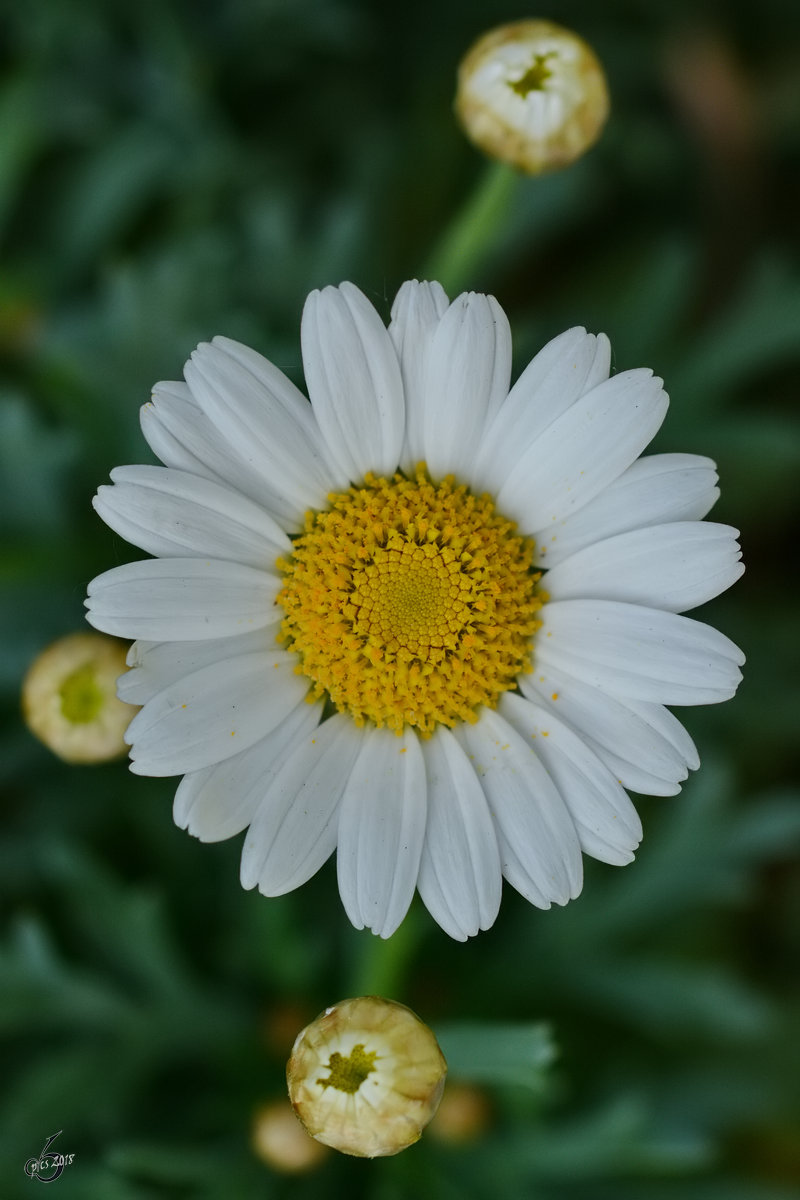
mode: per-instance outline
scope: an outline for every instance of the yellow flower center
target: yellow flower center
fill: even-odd
[[[373,1051],[367,1052],[361,1043],[354,1046],[350,1055],[346,1057],[337,1051],[331,1054],[327,1068],[329,1072],[329,1078],[316,1080],[324,1089],[331,1087],[351,1095],[357,1093],[361,1085],[375,1068],[374,1063],[378,1053]]]
[[[523,98],[527,97],[531,91],[538,91],[545,90],[545,83],[553,74],[547,64],[547,60],[557,57],[555,51],[542,54],[536,54],[531,65],[523,75],[518,80],[508,83],[511,89]]]
[[[420,464],[413,480],[399,473],[391,480],[367,475],[364,484],[330,496],[330,509],[306,514],[305,532],[295,540],[291,559],[278,561],[286,581],[277,599],[286,612],[279,638],[300,657],[300,671],[313,681],[312,697],[328,696],[339,711],[348,712],[359,726],[368,720],[399,732],[408,724],[428,736],[439,723],[452,727],[461,720],[474,721],[479,705],[495,706],[502,692],[514,688],[517,675],[530,669],[529,652],[541,605],[531,564],[533,542],[516,534],[514,523],[497,513],[489,496],[474,496],[450,476],[434,486]]]

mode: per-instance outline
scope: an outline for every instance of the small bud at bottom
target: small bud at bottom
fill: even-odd
[[[407,1007],[375,996],[345,1000],[329,1008],[298,1035],[287,1068],[288,1093],[297,1115],[313,1138],[342,1152],[359,1157],[375,1157],[395,1154],[416,1142],[437,1109],[444,1085],[447,1065],[431,1030]]]
[[[475,1141],[485,1134],[491,1123],[491,1108],[486,1093],[473,1085],[464,1083],[454,1083],[449,1085],[430,1128],[430,1136],[443,1143],[455,1145],[467,1144]]]
[[[275,1170],[283,1173],[296,1174],[312,1170],[323,1160],[327,1152],[321,1144],[310,1137],[296,1119],[284,1099],[267,1104],[257,1110],[254,1116],[252,1134],[252,1149],[262,1161]]]

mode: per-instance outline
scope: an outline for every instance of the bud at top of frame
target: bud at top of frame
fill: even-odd
[[[494,29],[481,37],[472,47],[460,64],[455,108],[468,137],[486,153],[533,175],[566,166],[582,155],[598,138],[609,113],[608,88],[600,63],[590,46],[574,33],[546,20],[523,20]]]
[[[444,1086],[447,1065],[431,1030],[413,1012],[399,1003],[372,996],[345,1000],[329,1008],[298,1035],[287,1068],[288,1094],[299,1118],[313,1138],[345,1153],[363,1158],[394,1155],[417,1141],[436,1111]]]

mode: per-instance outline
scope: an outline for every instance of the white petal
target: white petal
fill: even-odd
[[[609,377],[610,347],[605,335],[595,337],[579,326],[560,335],[547,344],[533,359],[517,381],[487,429],[481,444],[471,479],[474,490],[487,490],[496,495],[524,452],[557,418],[582,396]]]
[[[507,392],[511,366],[511,341],[507,318],[494,297],[467,292],[455,299],[439,322],[426,357],[423,399],[423,450],[429,473],[437,480],[450,473],[467,478],[483,437],[488,414],[496,410]]]
[[[408,909],[416,886],[425,831],[427,809],[425,771],[419,739],[412,729],[399,736],[386,729],[369,729],[364,735],[363,745],[343,798],[339,817],[337,867],[340,893],[348,917],[357,928],[367,927],[383,938],[388,938],[400,924]]]
[[[154,641],[206,639],[234,635],[276,623],[284,613],[274,601],[282,583],[277,576],[243,565],[212,560],[179,558],[138,561],[114,568],[95,578],[88,586],[87,619],[96,629],[121,637]]]
[[[281,371],[255,352],[227,338],[217,337],[210,343],[199,344],[183,371],[194,396],[205,413],[245,461],[263,475],[272,490],[288,497],[298,516],[310,508],[323,508],[334,481],[325,453],[321,434],[308,401]]]
[[[521,457],[500,490],[497,499],[498,509],[519,522],[522,532],[531,533],[563,518],[582,507],[620,475],[641,452],[657,432],[667,411],[668,401],[660,380],[644,369],[624,372],[602,383],[576,402],[544,431]]]
[[[216,842],[235,836],[250,824],[262,799],[265,789],[301,740],[310,734],[319,722],[323,709],[322,701],[312,705],[300,702],[270,733],[247,749],[222,762],[185,775],[178,787],[173,805],[173,818],[176,824],[204,842]]]
[[[166,776],[197,770],[228,758],[249,747],[276,727],[292,709],[302,702],[308,691],[308,680],[294,673],[298,658],[291,653],[277,650],[240,656],[208,665],[170,685],[145,704],[126,730],[126,740],[131,744],[131,771],[141,775]]]
[[[406,419],[404,441],[400,464],[404,471],[411,473],[418,462],[424,459],[423,424],[425,394],[424,389],[425,367],[430,346],[440,319],[449,306],[448,297],[439,283],[419,281],[406,281],[399,290],[392,306],[389,331],[399,359],[406,403]]]
[[[235,636],[195,641],[182,641],[154,642],[139,640],[132,643],[127,655],[128,671],[119,678],[116,689],[119,698],[130,704],[142,705],[168,686],[207,665],[244,654],[269,652],[275,648],[275,635],[273,629],[260,629],[252,632]]]
[[[542,610],[543,624],[535,636],[535,656],[543,665],[556,667],[613,695],[666,704],[712,704],[732,697],[741,679],[742,652],[725,636],[709,626],[689,618],[631,604],[600,600],[569,600],[547,603]]]
[[[627,794],[605,766],[578,736],[549,712],[515,695],[506,695],[501,699],[500,711],[528,743],[534,742],[535,750],[557,787],[572,817],[583,851],[602,861],[618,866],[630,862],[642,836],[641,822]]]
[[[241,861],[241,882],[246,889],[257,884],[262,893],[269,896],[281,895],[305,883],[329,858],[336,846],[339,805],[363,741],[363,733],[347,716],[335,715],[295,743],[292,753],[261,792],[262,798],[246,839]]]
[[[651,455],[638,459],[613,482],[580,510],[536,532],[537,553],[536,560],[539,565],[552,566],[592,543],[631,530],[672,522],[701,520],[719,497],[716,467],[711,459],[695,455],[670,453]]]
[[[140,423],[145,440],[164,465],[219,481],[228,477],[231,459],[218,453],[218,443],[214,439],[215,431],[192,397],[190,387],[183,381],[160,381],[152,388],[152,400],[140,408]]]
[[[552,600],[591,598],[623,601],[678,612],[685,611],[706,602],[733,584],[744,570],[737,541],[738,531],[728,526],[708,522],[690,521],[656,526],[620,534],[585,547],[549,570],[543,585]]]
[[[489,394],[484,429],[474,448],[473,461],[480,448],[483,435],[487,426],[494,418],[507,398],[509,390],[512,364],[512,337],[510,325],[503,309],[493,295],[487,298],[494,325],[494,352],[492,376],[490,381]]]
[[[531,747],[498,713],[484,708],[477,723],[460,725],[455,734],[465,749],[480,780],[495,821],[504,875],[519,892],[538,907],[549,908],[552,901],[562,905],[579,894],[582,884],[582,862],[579,841],[571,816],[555,785]]]
[[[164,557],[195,556],[209,557],[272,569],[278,556],[291,552],[291,542],[275,521],[263,508],[228,488],[194,474],[153,466],[118,467],[110,473],[115,485],[100,487],[94,501],[94,508],[108,525],[128,541],[151,554]]]
[[[690,770],[696,770],[700,764],[699,754],[691,737],[685,728],[672,712],[660,704],[630,699],[625,703],[644,720],[673,747],[675,751]]]
[[[302,528],[304,511],[269,486],[262,473],[232,447],[205,414],[192,396],[190,388],[183,382],[160,382],[153,389],[152,402],[143,406],[140,412],[141,427],[146,440],[157,457],[168,467],[188,472],[221,483],[233,483],[236,489],[263,507],[278,520],[282,528],[294,533]]]
[[[654,796],[676,796],[681,790],[681,783],[666,780],[651,774],[637,763],[632,763],[616,755],[611,751],[595,742],[587,736],[583,735],[586,743],[604,763],[612,774],[625,788],[643,795]]]
[[[392,341],[377,312],[357,287],[345,282],[338,288],[330,287],[310,293],[304,308],[301,329],[303,360],[309,394],[331,458],[344,481],[359,481],[368,472],[391,477],[399,462],[403,440],[405,419],[403,391],[399,362]]]
[[[674,717],[661,706],[612,695],[538,660],[534,672],[519,677],[520,688],[525,696],[553,712],[583,738],[589,739],[601,759],[608,764],[607,751],[613,756],[613,773],[628,787],[629,772],[619,773],[617,766],[621,760],[637,766],[637,780],[641,782],[640,771],[668,783],[671,790],[664,794],[672,794],[679,789],[675,785],[686,778],[689,770],[700,764],[693,743]],[[674,726],[681,730],[683,737],[679,736]]]
[[[428,814],[425,841],[420,864],[418,890],[431,915],[450,936],[462,941],[493,924],[501,902],[502,871],[496,835],[483,790],[464,752],[448,729],[439,726],[433,737],[421,743],[427,776]]]

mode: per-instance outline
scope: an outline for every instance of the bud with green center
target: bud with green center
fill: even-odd
[[[48,647],[34,660],[25,677],[22,688],[23,715],[32,733],[59,757],[70,763],[97,763],[120,757],[127,751],[123,734],[138,709],[117,699],[116,681],[126,668],[126,647],[116,639],[95,633],[76,633],[60,639]]]
[[[602,66],[590,46],[577,35],[547,20],[521,20],[492,30],[477,40],[460,64],[455,110],[469,138],[488,155],[534,175],[563,167],[580,157],[598,138],[609,113],[608,90]]]
[[[345,1000],[327,1009],[297,1037],[287,1069],[288,1092],[296,1114],[313,1138],[342,1152],[359,1157],[391,1156],[416,1142],[438,1107],[445,1081],[446,1063],[432,1032],[412,1011],[399,1003],[373,996]]]

